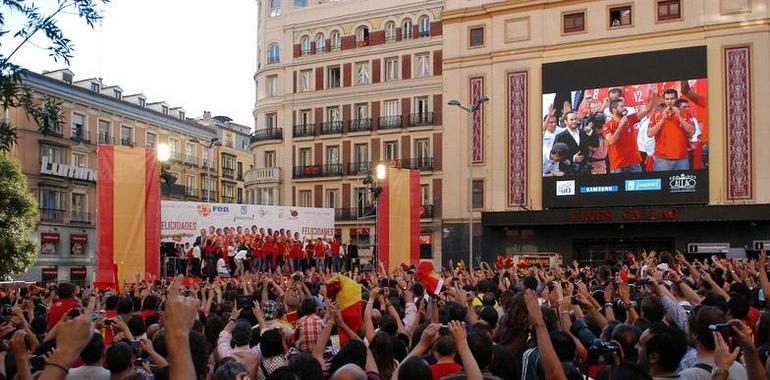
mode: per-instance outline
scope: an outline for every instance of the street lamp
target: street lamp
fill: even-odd
[[[385,179],[386,175],[386,166],[383,164],[378,164],[376,167],[376,176],[378,180],[382,180]]]
[[[469,244],[469,267],[473,268],[473,190],[473,160],[472,156],[473,148],[473,120],[474,112],[480,110],[483,104],[489,100],[489,98],[485,96],[480,96],[476,102],[468,105],[463,105],[459,100],[450,100],[447,105],[456,106],[468,113],[468,197],[468,222]]]
[[[382,192],[382,188],[378,182],[385,179],[387,174],[387,166],[383,164],[378,164],[375,168],[373,178],[371,169],[368,170],[365,177],[362,182],[369,190],[374,198],[373,208],[374,214],[373,216],[375,220],[374,229],[374,243],[372,252],[373,264],[376,269],[378,262],[378,216],[379,208],[378,199]],[[368,211],[364,217],[369,217],[369,213]]]
[[[168,144],[162,143],[157,145],[157,157],[160,162],[166,162],[169,160],[170,156],[170,149]]]
[[[198,138],[192,137],[189,141],[196,144],[200,144],[206,151],[208,159],[202,162],[207,175],[206,179],[208,184],[206,192],[206,202],[210,202],[211,192],[211,172],[213,168],[209,165],[209,161],[213,162],[213,158],[211,150],[214,146],[220,146],[222,145],[218,137],[213,137],[206,145],[205,141],[201,142]]]

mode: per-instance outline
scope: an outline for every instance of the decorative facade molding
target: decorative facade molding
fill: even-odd
[[[731,200],[744,200],[752,198],[752,170],[751,131],[752,127],[751,108],[751,55],[750,46],[739,46],[724,49],[726,118],[727,156],[727,198]]]
[[[528,122],[528,71],[519,71],[508,73],[507,83],[508,101],[507,107],[508,141],[508,206],[520,206],[527,204],[528,190],[528,165],[527,150],[528,138],[527,134]]]
[[[483,107],[473,112],[472,119],[472,163],[482,163],[484,160],[484,128]],[[474,77],[470,79],[470,104],[475,104],[484,93],[484,77]]]

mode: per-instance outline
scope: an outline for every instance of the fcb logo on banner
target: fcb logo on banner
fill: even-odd
[[[207,204],[199,204],[197,207],[198,214],[201,216],[206,217],[210,215],[211,213],[211,209],[209,205]]]

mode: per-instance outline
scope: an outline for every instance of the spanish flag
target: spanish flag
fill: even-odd
[[[420,198],[420,178],[419,171],[395,168],[387,168],[386,177],[382,182],[382,192],[377,202],[377,242],[378,258],[383,264],[387,271],[391,272],[398,267],[401,263],[416,264],[419,259]]]
[[[363,324],[362,317],[362,312],[361,285],[353,280],[345,276],[337,274],[326,282],[327,297],[335,301],[339,308],[343,320],[353,331],[358,332],[361,328]],[[341,328],[339,331],[340,340],[340,344],[344,345],[350,338]]]
[[[98,200],[97,233],[98,237],[97,284],[103,286],[117,286],[116,282],[151,276],[158,277],[160,273],[159,251],[160,247],[160,165],[156,158],[156,151],[152,149],[102,145],[97,147],[98,167],[98,180],[97,184]]]
[[[417,281],[423,285],[428,293],[434,295],[439,292],[440,292],[443,285],[443,280],[438,273],[435,272],[433,264],[431,261],[421,261],[417,267],[416,277]]]

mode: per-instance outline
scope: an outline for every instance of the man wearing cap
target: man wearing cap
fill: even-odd
[[[265,321],[264,326],[259,326],[260,330],[264,331],[272,329],[280,329],[285,337],[292,336],[294,330],[289,325],[277,318],[285,314],[282,305],[272,300],[265,301],[262,306],[262,313]]]

